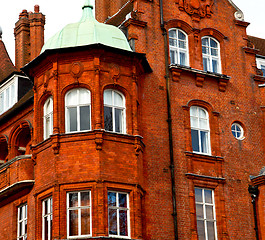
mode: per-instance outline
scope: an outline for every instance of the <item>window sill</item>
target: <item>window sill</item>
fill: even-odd
[[[208,154],[198,153],[186,151],[185,153],[186,155],[187,156],[195,158],[208,160],[217,161],[223,161],[224,159],[223,157],[219,156],[213,156]]]
[[[254,75],[253,77],[254,81],[258,82],[259,83],[259,87],[264,87],[265,85],[265,76],[259,75]]]
[[[226,75],[217,73],[209,72],[207,72],[189,67],[175,64],[171,64],[169,67],[170,70],[172,75],[172,80],[179,83],[182,72],[183,73],[191,73],[195,75],[196,85],[198,87],[203,87],[203,82],[204,84],[205,79],[212,79],[218,82],[218,85],[219,91],[224,92],[230,79],[230,77]]]

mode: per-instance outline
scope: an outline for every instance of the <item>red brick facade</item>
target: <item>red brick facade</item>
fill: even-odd
[[[130,52],[97,44],[73,48],[49,50],[38,56],[43,42],[44,17],[35,6],[35,13],[22,12],[15,28],[16,44],[16,66],[21,67],[32,60],[23,70],[34,83],[33,91],[29,92],[7,112],[0,115],[0,159],[3,163],[0,167],[0,239],[18,239],[18,210],[27,203],[27,240],[43,240],[43,201],[52,196],[52,239],[69,239],[69,193],[90,192],[91,230],[89,236],[78,236],[71,239],[119,239],[123,236],[110,236],[108,192],[116,192],[127,194],[129,200],[128,233],[127,239],[160,240],[190,240],[213,239],[226,240],[265,239],[265,219],[263,214],[265,190],[264,174],[260,171],[264,166],[264,104],[265,98],[263,85],[265,78],[257,71],[256,56],[259,52],[246,33],[248,23],[244,22],[241,11],[229,0],[215,1],[172,1],[152,0],[118,1],[96,0],[96,14],[100,21],[119,26],[125,30],[129,41],[135,52]],[[71,89],[87,89],[91,95],[90,114],[91,128],[87,131],[67,132],[67,118],[66,97]],[[104,92],[108,89],[115,90],[124,96],[126,132],[118,133],[104,130]],[[186,56],[189,60],[187,66],[170,63],[169,32],[173,28],[186,33]],[[202,46],[205,36],[218,42],[220,71],[205,71],[204,67]],[[202,202],[205,209],[213,204],[214,217],[205,216],[204,223],[213,224],[215,233],[210,233],[210,227],[199,228],[199,201],[196,191],[207,191],[213,193],[211,202]],[[208,144],[200,140],[200,150],[195,150],[194,129],[191,121],[193,108],[206,113],[206,117],[196,117],[203,122],[207,118],[209,129],[199,131],[202,140],[203,133],[207,134]],[[50,97],[53,101],[53,134],[45,139],[44,105]],[[238,140],[231,132],[232,123],[240,124],[245,135]],[[202,237],[202,231],[212,237]],[[204,151],[205,146],[210,149]]]

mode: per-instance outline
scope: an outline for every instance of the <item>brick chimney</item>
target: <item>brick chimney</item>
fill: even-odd
[[[39,55],[39,54],[44,43],[44,34],[45,16],[39,12],[39,6],[35,5],[34,9],[34,13],[32,12],[27,12],[27,10],[22,11],[19,16],[19,20],[16,22],[14,31],[15,39],[15,65],[17,69],[19,69]]]

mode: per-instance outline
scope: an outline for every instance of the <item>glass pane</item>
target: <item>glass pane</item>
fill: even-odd
[[[6,107],[9,108],[10,106],[10,86],[6,91]]]
[[[123,107],[124,105],[123,101],[123,97],[119,94],[116,92],[114,92],[114,105],[119,107]]]
[[[108,206],[116,206],[116,193],[114,192],[108,192]]]
[[[70,236],[74,236],[78,235],[78,210],[70,210],[69,213],[69,232]]]
[[[205,218],[203,216],[203,205],[197,204],[196,205],[196,214],[197,218],[203,218],[201,219]]]
[[[211,49],[211,55],[214,56],[218,56],[218,49],[212,48]]]
[[[119,219],[120,223],[119,221],[120,227],[120,235],[123,236],[128,236],[128,232],[127,217],[127,211],[123,210],[120,210],[119,213]]]
[[[1,93],[0,96],[0,113],[3,112],[4,108],[4,104],[3,93]]]
[[[21,221],[19,224],[19,230],[18,235],[21,236],[22,234],[22,227],[23,225]]]
[[[90,209],[88,208],[86,209],[81,209],[81,233],[82,235],[86,235],[90,234]]]
[[[110,107],[106,107],[105,105],[104,110],[104,124],[105,130],[109,131],[113,131],[113,127],[112,112],[112,108]]]
[[[88,90],[86,89],[79,89],[79,104],[90,104],[90,94]]]
[[[216,41],[212,39],[210,39],[210,43],[211,47],[216,48],[218,47],[218,45]]]
[[[78,193],[69,193],[69,207],[78,207]]]
[[[81,106],[80,109],[80,128],[81,132],[83,130],[90,130],[90,106]]]
[[[204,221],[202,221],[198,220],[197,223],[198,238],[200,240],[205,240],[205,234]]]
[[[195,188],[195,202],[202,202],[202,189],[199,188]]]
[[[70,107],[72,108],[68,108],[68,116],[70,127],[69,125],[70,129],[69,127],[70,132],[75,131],[77,131],[77,108],[75,107]]]
[[[205,46],[209,46],[209,39],[207,38],[203,38],[202,41],[202,45]]]
[[[196,128],[200,127],[199,126],[198,119],[197,117],[192,117],[190,118],[191,122],[191,127]]]
[[[209,149],[208,138],[208,132],[200,131],[201,137],[201,152],[204,153],[209,153]]]
[[[43,230],[44,234],[44,239],[47,240],[48,240],[48,219],[46,216],[44,219],[44,224],[43,228],[44,226],[44,232]]]
[[[170,56],[171,64],[175,64],[176,62],[175,55],[175,51],[170,50]]]
[[[90,206],[90,196],[89,192],[81,192],[81,206]]]
[[[235,127],[236,131],[240,132],[241,130],[239,126],[237,125],[235,125]]]
[[[207,118],[207,116],[206,111],[200,108],[199,109],[199,114],[200,118]]]
[[[27,234],[27,219],[24,223],[24,233]]]
[[[112,102],[112,91],[108,90],[104,91],[104,104],[110,105],[114,104]]]
[[[207,222],[207,228],[208,236],[208,240],[215,240],[215,235],[214,226],[214,222]]]
[[[169,33],[169,37],[177,38],[176,37],[176,30],[170,30]]]
[[[44,201],[44,214],[45,216],[48,212],[48,200]]]
[[[207,205],[205,206],[206,208],[206,217],[209,221],[210,220],[214,219],[213,212],[213,206],[209,206]]]
[[[179,45],[178,43],[179,48],[186,49],[186,42],[184,41],[179,41],[181,40],[178,41]]]
[[[218,73],[218,61],[216,60],[212,60],[212,70],[214,73]]]
[[[122,207],[127,208],[127,194],[125,194],[119,193],[119,207]]]
[[[204,54],[208,54],[208,48],[203,46],[202,49],[202,53]]]
[[[121,133],[122,131],[122,110],[120,109],[115,109],[115,132]]]
[[[198,130],[195,130],[191,129],[192,145],[193,152],[194,151],[199,152],[199,141]]]
[[[180,31],[178,31],[178,38],[182,40],[186,40],[186,37],[184,33]]]
[[[174,40],[170,38],[169,39],[169,46],[174,46]]]
[[[265,66],[261,66],[261,71],[262,69],[263,76],[265,76]],[[0,112],[1,112],[1,111],[0,110]]]
[[[50,116],[48,116],[44,119],[46,120],[45,127],[46,128],[45,131],[46,129],[45,136],[45,137],[49,137],[51,135],[50,128],[51,130],[51,126],[49,125],[51,125]]]
[[[180,52],[180,65],[181,65],[185,66],[186,64],[186,54],[184,52]]]
[[[67,106],[72,105],[76,105],[78,104],[77,99],[77,90],[73,90],[67,94],[66,100],[66,104]]]
[[[212,194],[212,190],[205,189],[204,191],[205,197],[205,203],[209,203],[212,204],[213,203]]]
[[[200,129],[208,129],[208,120],[206,119],[200,119],[199,121],[200,125]]]
[[[205,71],[209,71],[208,62],[209,64],[209,59],[204,57],[203,60],[203,70]]]
[[[117,235],[118,234],[117,229],[117,210],[113,209],[109,209],[109,234],[113,235]]]
[[[16,100],[15,97],[16,95],[15,90],[15,86],[13,83],[11,86],[11,105],[15,104]]]
[[[199,108],[192,106],[190,109],[190,115],[193,116],[198,116],[198,112],[197,109]]]

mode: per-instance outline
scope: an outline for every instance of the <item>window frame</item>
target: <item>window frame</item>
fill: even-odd
[[[193,148],[193,143],[192,146],[192,150],[194,153],[207,155],[211,155],[211,142],[210,133],[211,135],[210,126],[210,122],[209,115],[208,111],[204,108],[196,105],[192,105],[194,106],[191,106],[189,111],[190,115],[190,120],[191,138],[191,142],[193,142],[192,135],[192,130],[198,131],[198,145],[199,151],[195,151]],[[201,132],[206,132],[207,134],[207,146],[208,152],[203,152],[202,145]],[[202,119],[207,121],[207,128],[201,128],[200,125],[200,120]],[[196,127],[192,126],[192,118],[197,118],[197,123],[198,127]],[[204,111],[206,114],[206,118],[201,118],[200,115],[200,110]],[[196,112],[197,112],[196,116],[192,116],[191,112],[193,108],[196,108]]]
[[[124,95],[121,92],[114,89],[105,89],[103,93],[103,99],[104,115],[103,113],[104,119],[104,127],[105,131],[111,132],[115,133],[126,134],[126,99]],[[105,121],[105,107],[108,107],[112,109],[112,126],[113,130],[106,130]],[[121,128],[121,132],[116,132],[115,130],[116,126],[115,117],[115,109],[119,109],[122,110],[122,118],[121,122],[122,126]],[[124,106],[115,106],[114,101],[114,95],[115,93],[121,96],[122,97],[123,105]],[[110,105],[105,103],[105,92],[108,92],[106,91],[111,91],[112,100],[112,104]]]
[[[108,233],[110,237],[122,238],[129,239],[131,236],[130,216],[130,211],[129,194],[128,192],[116,191],[108,190],[107,195],[108,197],[109,193],[115,193],[116,195],[116,206],[109,206],[109,202],[108,205]],[[119,212],[120,210],[127,211],[127,226],[128,236],[126,236],[120,235],[120,227]],[[117,235],[111,234],[109,232],[110,227],[109,214],[109,210],[112,209],[117,210],[117,215],[116,213],[117,219]],[[127,207],[127,208],[118,206],[119,198],[119,194],[124,194],[126,195]]]
[[[48,226],[48,238],[46,239],[51,240],[52,238],[52,229],[53,211],[53,199],[52,197],[48,197],[42,201],[42,239],[44,240],[45,238],[45,218],[47,218]],[[47,202],[48,206],[47,204],[48,209],[48,213],[45,213],[45,202]]]
[[[73,88],[66,92],[65,97],[65,132],[68,133],[86,132],[92,130],[91,115],[91,106],[92,108],[91,99],[91,91],[86,88],[82,87],[78,88]],[[81,123],[80,116],[81,118],[80,111],[80,107],[84,107],[82,106],[89,106],[89,129],[84,130],[80,130],[81,128],[80,121]],[[76,116],[77,126],[77,130],[75,131],[70,131],[70,118],[68,114],[68,108],[70,108],[70,107],[74,108],[75,106],[77,110]],[[81,89],[87,91],[89,95],[89,103],[85,104],[80,104],[79,101],[79,93]],[[77,91],[77,96],[76,96],[78,103],[75,105],[68,105],[67,102],[67,98],[70,93],[76,91]]]
[[[244,133],[244,129],[241,124],[237,122],[233,122],[231,126],[231,130],[233,137],[237,139],[238,140],[243,140],[245,138]],[[238,137],[234,135],[234,131],[236,133],[238,133],[239,131],[235,130],[237,129],[233,130],[233,126],[235,126],[239,127],[240,131],[240,132],[240,136]]]
[[[45,102],[43,106],[43,136],[44,140],[45,140],[50,137],[53,133],[53,98],[50,96]],[[47,127],[46,129],[47,118],[50,118],[49,131],[49,132],[51,134],[47,135]],[[47,111],[47,107],[49,100],[52,107],[52,110],[50,112],[46,113]]]
[[[215,190],[213,189],[206,188],[202,187],[195,187],[194,190],[195,197],[196,221],[198,238],[199,240],[198,223],[197,225],[198,220],[201,221],[203,221],[204,225],[204,233],[205,239],[202,240],[208,240],[208,231],[207,222],[213,222],[214,224],[214,232],[215,240],[218,240],[217,224],[216,215],[216,210],[215,197],[215,193],[214,195]],[[206,206],[212,206],[213,212],[213,219],[211,219],[207,218],[206,210]],[[210,191],[211,191],[212,203],[207,203],[205,200],[205,190]],[[196,189],[201,189],[202,191],[202,202],[197,202],[196,199]],[[203,207],[203,217],[201,218],[196,215],[198,215],[197,210],[197,205],[202,205]]]
[[[260,57],[256,57],[256,62],[257,68],[261,70],[263,74],[264,75],[261,75],[265,77],[265,59]]]
[[[22,237],[22,240],[27,240],[27,214],[28,210],[27,208],[27,204],[23,204],[18,207],[17,212],[18,216],[17,217],[17,240],[20,240]],[[20,213],[22,210],[22,219],[20,219]],[[21,229],[22,233],[20,233],[20,223],[22,224]]]
[[[67,192],[67,196],[66,198],[67,204],[66,202],[67,210],[67,238],[72,239],[80,238],[84,238],[91,237],[92,235],[92,203],[91,194],[91,190],[83,190],[81,191],[73,191]],[[89,218],[90,224],[90,234],[84,234],[82,236],[81,231],[82,228],[81,223],[81,209],[89,209],[90,211],[90,220]],[[71,210],[78,210],[78,235],[70,236],[70,214],[69,214]],[[77,193],[78,195],[78,206],[76,207],[69,207],[69,195],[72,193]],[[81,201],[81,193],[83,192],[88,192],[89,194],[89,206],[82,206],[80,205]]]
[[[170,62],[170,64],[178,64],[176,65],[187,66],[188,68],[189,64],[189,45],[188,36],[186,32],[181,29],[177,28],[170,28],[168,31],[168,38]],[[179,31],[184,34],[186,39],[185,38],[186,47],[185,49],[179,47],[179,42],[178,33]],[[185,63],[184,65],[180,63],[180,52],[185,53]],[[175,40],[176,41],[178,46],[174,46],[170,45],[170,40],[171,38]],[[170,32],[171,31],[176,31],[176,38],[173,38],[169,36]],[[175,59],[178,60],[174,63],[172,62],[171,53],[171,51],[174,52]],[[180,40],[183,41],[185,40]]]
[[[209,54],[203,53],[203,49],[202,52],[203,70],[207,72],[208,72],[220,74],[222,73],[221,60],[220,42],[218,40],[211,36],[203,36],[201,39],[201,47],[208,47],[209,49]],[[217,43],[217,49],[218,57],[215,56],[210,53],[212,48],[210,44],[211,40],[212,40]],[[218,63],[217,70],[215,73],[213,70],[212,64],[213,60],[217,60],[217,65]],[[203,39],[209,39],[209,46],[207,46],[203,45]],[[207,60],[207,70],[205,70],[204,59],[205,57]]]

